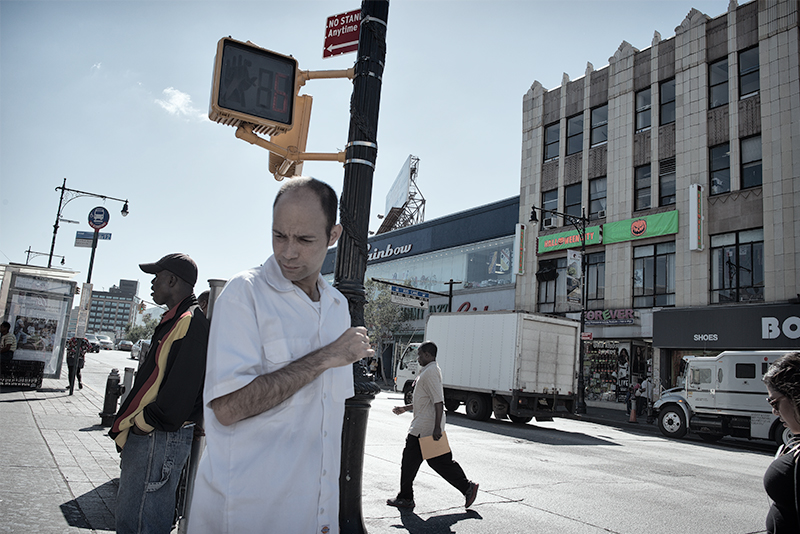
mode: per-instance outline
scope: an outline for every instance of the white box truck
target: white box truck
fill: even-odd
[[[543,315],[508,311],[491,312],[464,312],[431,314],[427,320],[425,338],[436,343],[438,350],[437,361],[442,370],[446,409],[453,411],[465,403],[467,418],[486,421],[493,412],[497,419],[509,418],[516,423],[526,423],[535,417],[539,420],[550,420],[553,416],[573,414],[575,405],[575,380],[581,323],[573,320]],[[404,392],[409,404],[418,368],[416,358],[419,344],[410,344],[405,350],[397,366],[396,390]]]
[[[715,441],[727,436],[755,439],[773,440],[778,444],[787,443],[792,434],[774,414],[766,400],[767,390],[762,378],[771,364],[788,351],[725,351],[714,357],[700,357],[686,356],[683,382],[680,386],[666,391],[654,405],[660,430],[666,437],[683,438],[690,430],[706,441]]]

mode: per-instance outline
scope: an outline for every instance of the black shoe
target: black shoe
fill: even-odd
[[[415,506],[415,502],[411,499],[394,498],[394,499],[387,499],[387,505],[396,507],[400,509],[413,509]]]
[[[478,493],[478,489],[479,485],[476,483],[472,482],[465,496],[466,497],[465,508],[469,508],[474,502]]]
[[[79,389],[82,389],[83,385],[82,387],[82,383],[79,383]]]

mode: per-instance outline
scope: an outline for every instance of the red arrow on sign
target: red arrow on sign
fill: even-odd
[[[325,58],[347,53],[357,51],[361,19],[361,9],[329,17],[327,18],[323,51],[323,58]]]

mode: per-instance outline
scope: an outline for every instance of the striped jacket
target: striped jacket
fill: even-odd
[[[119,451],[123,448],[133,424],[146,431],[159,430],[170,432],[178,431],[186,422],[199,422],[202,417],[202,395],[205,372],[209,322],[198,306],[194,295],[190,295],[179,304],[165,313],[155,331],[147,354],[138,371],[132,388],[119,410],[109,433],[116,443]]]

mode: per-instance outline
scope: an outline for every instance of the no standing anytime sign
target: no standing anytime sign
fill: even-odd
[[[357,51],[359,37],[361,18],[361,9],[329,17],[326,24],[323,54],[323,58],[328,58],[333,56]]]

